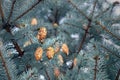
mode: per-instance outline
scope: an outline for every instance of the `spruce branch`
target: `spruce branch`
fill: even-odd
[[[113,3],[112,6],[105,9],[105,10],[99,13],[98,15],[97,14],[95,18],[102,16],[105,13],[109,10],[111,9],[111,13],[112,13],[113,9],[116,5],[120,3],[116,1],[116,2]],[[106,1],[107,2],[107,1]],[[112,8],[112,9],[111,8]]]
[[[1,0],[0,1],[0,14],[2,19],[2,23],[4,23],[5,22],[4,17],[4,13],[2,7]]]
[[[32,45],[33,43],[32,38],[27,34],[29,33],[23,35],[25,36],[22,37],[28,37]]]
[[[97,18],[101,16],[105,13],[111,8],[109,6],[108,8],[101,12],[97,15],[94,17]]]
[[[99,56],[95,56],[94,58],[95,62],[94,73],[94,80],[98,80],[96,79],[97,77],[97,72],[98,70],[97,71],[98,62],[99,58],[100,60]]]
[[[103,65],[102,69],[108,68],[109,67],[117,63],[119,61],[117,60],[114,61],[108,64],[104,65]]]
[[[115,80],[119,80],[120,74],[120,69],[119,69],[117,74]]]
[[[110,50],[104,46],[102,45],[100,46],[109,52],[113,55],[119,58],[120,58],[120,56],[114,53]]]
[[[111,32],[111,31],[106,28],[106,26],[105,26],[98,21],[96,21],[96,25],[97,23],[101,28],[114,37],[119,40],[120,40],[120,37],[117,36]]]
[[[21,18],[22,17],[30,11],[39,4],[42,0],[39,0],[28,9],[20,15],[15,19],[12,21],[14,22]]]
[[[70,33],[66,30],[61,29],[61,31],[67,34],[68,35],[70,35]]]
[[[13,11],[15,3],[16,3],[16,0],[14,0],[12,3],[11,9],[10,12],[7,23],[11,22],[10,21],[10,19],[12,16]]]
[[[26,63],[25,68],[21,71],[17,73],[18,76],[24,73],[25,72],[30,70],[31,69],[32,69],[31,65]]]
[[[68,23],[64,23],[64,24],[76,27],[77,28],[81,27],[75,24],[69,23]]]
[[[72,0],[67,0],[77,11],[81,14],[88,20],[90,20],[90,18],[82,11],[76,6],[78,5],[74,5],[76,4],[71,1]]]
[[[114,3],[113,1],[112,7],[110,12],[110,16],[112,14],[113,10],[116,5],[119,5],[119,3],[120,2],[116,1]]]
[[[9,73],[9,70],[8,70],[6,62],[3,56],[2,57],[2,52],[0,50],[0,55],[3,65],[3,66],[5,69],[5,70],[8,80],[12,80]]]
[[[119,23],[120,19],[120,17],[118,17],[114,19],[106,19],[107,22],[111,22],[111,24],[114,24]]]

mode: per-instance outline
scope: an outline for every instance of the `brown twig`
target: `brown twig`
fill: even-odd
[[[12,41],[12,42],[15,47],[15,48],[19,54],[19,56],[23,57],[22,56],[24,55],[24,51],[22,51],[18,44],[18,43],[13,40]]]
[[[86,39],[87,35],[88,32],[90,27],[91,27],[92,20],[94,13],[95,8],[97,3],[97,0],[94,2],[94,4],[93,9],[91,13],[91,19],[88,19],[88,22],[89,20],[86,30],[85,28],[85,33],[84,34],[81,42],[77,52],[78,54],[80,52],[84,43]]]
[[[42,0],[37,0],[39,1],[34,4],[28,9],[20,15],[14,20],[12,21],[15,22],[16,21],[22,17],[30,11],[39,4]]]
[[[102,25],[99,21],[96,21],[97,24],[100,25],[101,28],[114,37],[119,40],[120,40],[120,37],[119,37],[114,34],[109,30],[105,27],[107,26]]]
[[[93,11],[92,9],[90,16],[91,14],[91,17],[92,19],[95,11],[95,8],[98,0],[96,0],[93,5],[95,5],[93,7]]]
[[[120,69],[119,69],[117,74],[115,80],[119,80],[120,73]]]
[[[97,76],[97,72],[98,70],[97,71],[98,62],[99,58],[100,60],[99,56],[95,56],[94,58],[95,62],[94,73],[94,80],[96,80]]]
[[[114,55],[115,56],[119,58],[120,58],[120,56],[114,53],[113,52],[102,45],[100,46],[103,48]]]
[[[10,12],[7,23],[11,22],[10,21],[10,19],[12,15],[15,3],[16,3],[16,0],[14,0],[12,4]]]
[[[2,20],[3,24],[4,22],[4,13],[2,7],[1,0],[0,1],[0,13]]]
[[[60,24],[58,23],[58,19],[59,11],[60,10],[56,9],[55,13],[54,17],[55,15],[55,19],[54,23]]]
[[[30,79],[34,74],[35,73],[31,73],[27,79],[27,80],[31,80]]]
[[[2,57],[2,52],[0,50],[0,55],[3,65],[3,66],[5,69],[7,76],[8,80],[12,80],[9,73],[6,63],[3,56]]]
[[[5,24],[4,27],[4,29],[12,35],[11,28],[10,30],[10,25],[9,24]]]
[[[48,73],[46,69],[45,71],[46,75],[48,79],[49,80],[50,80],[49,74]]]
[[[79,53],[80,52],[85,41],[87,36],[87,34],[91,24],[91,22],[90,20],[87,26],[87,29],[85,29],[85,33],[84,34],[81,42],[77,52]]]

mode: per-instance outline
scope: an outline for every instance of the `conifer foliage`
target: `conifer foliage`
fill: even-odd
[[[120,80],[120,0],[0,0],[0,80]]]

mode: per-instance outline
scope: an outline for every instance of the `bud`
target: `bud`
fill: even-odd
[[[60,73],[60,72],[59,68],[55,68],[54,71],[54,73],[55,77],[59,77]]]
[[[74,68],[77,64],[77,58],[74,58],[73,62]]]
[[[31,45],[31,41],[29,40],[30,41],[26,41],[23,46],[24,47]]]
[[[42,59],[43,49],[40,47],[38,47],[35,52],[34,54],[35,58],[37,61]]]
[[[54,28],[55,27],[58,27],[58,24],[57,23],[53,23]]]
[[[62,46],[62,50],[67,56],[69,53],[69,49],[67,45],[67,44],[64,43]]]
[[[47,34],[47,29],[45,27],[41,27],[37,35],[37,39],[41,42],[46,38]]]
[[[60,47],[58,46],[56,46],[55,50],[55,54],[56,53],[60,51]]]
[[[60,61],[58,61],[60,65],[64,65],[62,64],[64,63],[62,55],[59,54],[58,56],[58,60]]]
[[[48,59],[52,59],[54,57],[55,51],[54,53],[54,48],[53,47],[49,47],[47,50],[46,57],[47,55]]]
[[[31,23],[32,27],[33,26],[37,25],[37,19],[36,18],[32,18]]]

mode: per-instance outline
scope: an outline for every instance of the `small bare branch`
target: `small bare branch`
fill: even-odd
[[[98,68],[97,70],[98,62],[99,58],[100,60],[99,56],[95,56],[94,58],[95,62],[94,73],[94,80],[98,80],[95,78],[97,78],[97,74]]]
[[[12,16],[13,11],[15,3],[16,3],[16,0],[14,0],[12,4],[10,12],[7,23],[11,22],[10,21],[10,19]]]
[[[117,74],[115,80],[119,80],[120,74],[120,69],[119,69]]]
[[[50,77],[46,69],[45,71],[46,75],[48,79],[49,80],[50,80]]]
[[[91,19],[93,17],[95,10],[97,3],[98,0],[96,0],[93,5],[93,11],[92,9],[90,16],[91,14]]]
[[[2,7],[1,0],[0,1],[0,13],[2,20],[3,24],[5,20],[4,19],[4,13]]]
[[[93,9],[91,13],[91,19],[88,19],[89,23],[88,21],[88,25],[86,25],[87,27],[83,36],[82,40],[78,49],[78,54],[80,52],[85,41],[90,27],[91,27],[92,20],[93,14],[94,16],[94,12],[97,2],[97,0],[94,2],[94,4]]]
[[[5,71],[7,75],[8,80],[12,80],[10,76],[9,71],[7,67],[6,62],[3,56],[2,57],[2,52],[0,50],[0,55],[3,65],[3,66],[5,69]]]
[[[19,54],[20,55],[17,55],[22,57],[24,55],[24,51],[22,51],[20,47],[16,41],[14,40],[12,40],[12,42],[15,47],[15,48]]]

